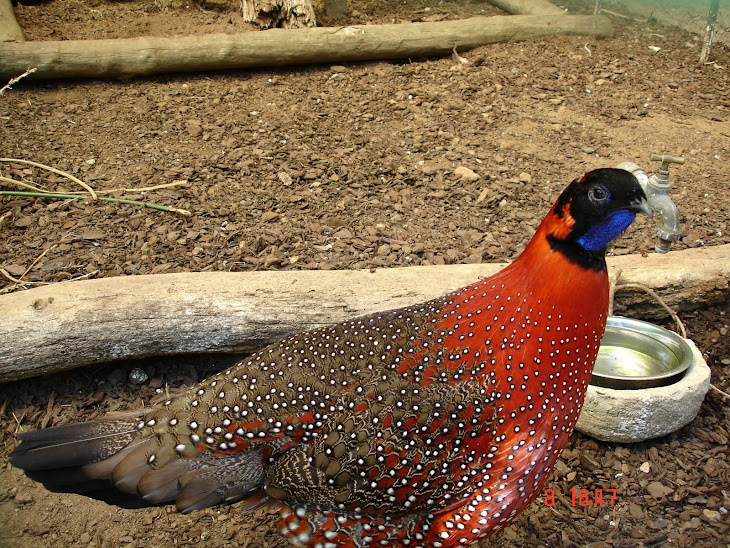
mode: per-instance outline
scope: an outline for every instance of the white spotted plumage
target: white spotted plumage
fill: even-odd
[[[160,406],[128,422],[90,423],[91,434],[109,427],[117,437],[87,458],[105,457],[93,470],[106,472],[118,488],[139,493],[153,503],[175,500],[184,513],[227,500],[266,497],[281,505],[281,530],[297,546],[372,548],[376,546],[461,547],[500,530],[538,495],[576,422],[606,320],[608,287],[601,243],[606,244],[630,223],[631,215],[613,216],[614,210],[637,211],[643,194],[633,177],[614,170],[599,170],[572,184],[559,199],[524,252],[502,272],[446,296],[412,307],[363,317],[297,335],[269,347]],[[596,186],[606,191],[592,194]]]

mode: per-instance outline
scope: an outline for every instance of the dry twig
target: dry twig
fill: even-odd
[[[710,388],[714,390],[720,394],[725,398],[728,400],[730,400],[730,394],[729,394],[718,388],[715,386],[716,385],[710,384]]]
[[[666,302],[652,289],[640,284],[630,283],[626,284],[617,285],[615,289],[622,289],[626,288],[639,289],[644,291],[651,296],[661,305],[663,309],[667,311],[674,321],[677,326],[679,333],[683,338],[687,338],[687,333],[684,325],[674,310],[666,304]]]
[[[0,175],[0,182],[10,183],[25,188],[34,192],[44,193],[48,193],[49,191],[35,187],[26,183],[9,178]]]
[[[112,198],[104,196],[97,196],[96,200],[114,203],[120,203],[141,206],[164,211],[177,213],[186,216],[193,216],[189,210],[147,202],[118,198]],[[43,192],[39,193],[35,192],[15,191],[0,191],[0,196],[24,196],[44,198],[75,200],[84,199],[85,195],[64,194],[58,193]]]
[[[192,216],[188,210],[145,202],[118,198],[100,197],[99,194],[110,194],[118,192],[144,192],[190,184],[185,179],[148,187],[115,189],[97,192],[84,182],[70,174],[43,164],[20,159],[0,158],[0,162],[17,162],[45,169],[68,178],[82,186],[91,196],[95,200],[144,206],[149,208],[178,213],[185,216]],[[68,193],[57,193],[45,190],[11,178],[0,176],[0,182],[5,182],[29,189],[31,192],[23,192],[1,191],[0,195],[18,195],[53,198],[78,199],[84,197],[86,193],[72,191]]]
[[[465,65],[470,63],[470,61],[466,58],[462,56],[457,52],[456,46],[455,44],[452,52],[452,56],[455,61],[460,65]]]
[[[47,170],[67,178],[83,187],[89,194],[93,200],[97,200],[97,194],[88,184],[68,173],[58,169],[42,164],[34,162],[28,160],[8,158],[0,158],[0,162],[5,162],[20,163],[36,167]]]
[[[16,426],[14,434],[16,434],[22,430],[21,422],[25,416],[25,410],[19,419],[15,413],[16,412],[11,413],[16,423]]]
[[[46,249],[37,257],[20,277],[21,281],[34,267],[47,253],[58,246],[62,243],[67,240],[70,235],[70,233],[63,237],[57,242],[53,244]]]
[[[4,95],[5,91],[11,89],[14,84],[20,81],[20,80],[33,73],[38,69],[36,68],[30,68],[20,75],[12,79],[4,86],[0,90],[0,96]]]
[[[21,280],[14,277],[4,269],[5,268],[0,267],[0,274],[1,274],[9,280],[17,284],[21,284],[23,283]]]
[[[5,268],[0,267],[0,274],[15,284],[15,286],[10,287],[15,287],[19,285],[48,285],[48,282],[42,282],[26,281],[14,277],[4,269]],[[4,290],[0,290],[0,293],[4,293],[6,288],[2,289]],[[27,272],[22,275],[25,276]]]
[[[189,181],[185,180],[179,180],[177,181],[147,187],[131,188],[120,188],[108,190],[96,191],[99,194],[113,194],[119,192],[131,193],[146,192],[180,186],[189,185]],[[68,193],[73,194],[79,193],[76,191],[72,191]]]

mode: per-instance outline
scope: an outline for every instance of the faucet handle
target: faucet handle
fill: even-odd
[[[670,164],[674,163],[682,165],[686,162],[683,156],[676,157],[668,155],[651,154],[650,159],[652,161],[659,161],[663,163],[660,170],[664,171],[668,171]]]

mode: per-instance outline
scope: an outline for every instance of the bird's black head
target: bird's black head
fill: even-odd
[[[571,260],[587,268],[597,269],[605,269],[605,251],[610,242],[621,234],[633,221],[637,213],[642,212],[650,216],[652,212],[647,203],[645,194],[634,174],[622,169],[604,168],[589,172],[580,179],[574,180],[559,197],[551,213],[556,217],[554,227],[549,233],[548,240],[552,248],[563,253]]]

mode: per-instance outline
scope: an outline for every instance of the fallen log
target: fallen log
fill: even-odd
[[[54,284],[0,296],[0,383],[116,359],[203,352],[250,352],[294,333],[368,313],[417,303],[444,294],[504,268],[505,264],[482,264],[384,269],[375,271],[289,271],[230,273],[187,273],[118,277]],[[654,289],[675,310],[686,311],[727,300],[730,280],[730,245],[643,256],[632,255],[608,258],[611,271],[621,269],[620,283],[637,283]],[[645,293],[618,294],[615,313],[651,318],[666,315]]]
[[[561,15],[517,15],[469,18],[465,20],[398,24],[290,29],[278,29],[229,35],[218,34],[177,37],[143,37],[124,39],[49,41],[0,44],[0,79],[13,77],[34,66],[38,70],[29,77],[37,79],[68,78],[130,77],[163,73],[278,66],[301,64],[425,57],[451,55],[455,47],[461,52],[491,43],[517,41],[560,35],[587,35],[599,38],[612,36],[613,29],[607,16]]]

